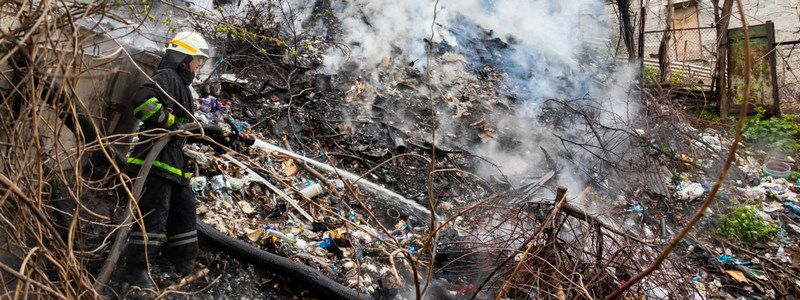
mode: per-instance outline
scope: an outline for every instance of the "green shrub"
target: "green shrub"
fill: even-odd
[[[698,114],[700,118],[701,118],[710,122],[714,125],[718,126],[722,124],[722,120],[716,112],[702,108],[704,109],[700,110]]]
[[[755,115],[746,118],[743,136],[746,142],[754,143],[762,145],[770,149],[789,154],[800,153],[800,140],[797,138],[800,137],[800,116],[791,114],[784,115],[783,117],[776,117],[764,118],[765,110],[757,106]],[[732,130],[735,131],[735,121]]]
[[[755,209],[749,206],[740,206],[735,208],[729,213],[719,217],[719,225],[716,230],[722,234],[729,238],[734,238],[746,242],[756,242],[768,240],[772,238],[778,232],[778,228],[772,224],[764,220]]]
[[[642,73],[644,81],[647,84],[651,84],[656,83],[656,77],[658,74],[658,70],[655,68],[651,66],[647,65],[645,65],[643,70]]]
[[[682,83],[683,81],[683,72],[678,70],[672,73],[670,79],[670,84],[673,85],[678,85]]]

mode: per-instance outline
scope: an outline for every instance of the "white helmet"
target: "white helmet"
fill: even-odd
[[[166,47],[166,50],[172,50],[189,55],[196,56],[201,56],[209,59],[208,52],[209,45],[202,36],[195,32],[185,31],[177,33],[173,39],[169,41]]]

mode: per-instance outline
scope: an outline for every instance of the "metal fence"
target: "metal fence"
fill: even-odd
[[[779,94],[782,113],[800,113],[800,39],[790,44],[776,45],[776,63],[778,82]]]
[[[711,87],[713,72],[716,62],[717,39],[716,28],[712,27],[702,27],[700,28],[678,29],[671,30],[672,35],[669,42],[667,54],[669,57],[672,76],[670,82],[677,83]],[[665,30],[646,31],[644,35],[644,63],[646,67],[658,70],[658,50]]]

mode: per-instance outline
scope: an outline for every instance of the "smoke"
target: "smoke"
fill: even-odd
[[[419,62],[424,61],[425,53],[425,46],[423,39],[430,34],[431,21],[433,17],[433,1],[417,1],[357,0],[355,1],[343,1],[339,7],[333,7],[333,13],[340,19],[343,35],[340,41],[351,48],[349,52],[333,51],[325,55],[323,72],[330,73],[335,73],[345,62],[352,61],[363,63],[362,67],[377,65],[385,58],[393,57],[392,53],[395,48],[401,49],[406,59],[413,62]]]
[[[591,98],[595,117],[606,125],[627,126],[638,111],[629,91],[638,73],[637,67],[618,63],[614,57],[613,38],[616,30],[611,9],[605,1],[595,0],[560,1],[556,0],[465,0],[440,2],[433,27],[435,43],[462,57],[464,61],[441,62],[441,53],[437,53],[440,61],[432,65],[432,83],[444,99],[464,93],[464,86],[454,82],[479,81],[474,74],[484,65],[492,66],[504,74],[502,90],[492,92],[515,94],[513,114],[490,111],[485,118],[497,132],[497,138],[473,145],[471,150],[493,162],[478,166],[478,174],[489,176],[498,174],[498,169],[516,185],[547,172],[547,168],[560,168],[558,183],[568,186],[572,194],[579,193],[598,164],[597,159],[585,154],[571,153],[568,160],[562,157],[566,149],[555,135],[586,137],[586,128],[579,123],[562,133],[539,120],[548,99],[570,99]],[[426,66],[425,40],[430,38],[434,11],[434,1],[354,0],[340,4],[332,10],[341,22],[341,41],[350,48],[347,52],[335,50],[326,53],[322,72],[335,73],[345,66],[358,65],[362,72],[375,74],[384,69],[386,60],[408,62],[423,71]],[[440,127],[436,138],[461,137],[460,131],[474,130],[454,123],[450,116],[470,112],[474,107],[439,108]],[[558,166],[548,166],[544,155],[545,151],[552,155]]]

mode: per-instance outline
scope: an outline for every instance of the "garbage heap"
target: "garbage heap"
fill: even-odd
[[[655,272],[652,277],[680,274],[691,288],[690,293],[694,299],[757,299],[792,298],[800,292],[800,182],[797,171],[797,153],[781,153],[745,140],[741,144],[730,171],[713,203],[695,228],[676,251],[672,262],[665,264],[664,272]],[[638,133],[649,152],[647,159],[653,159],[652,167],[653,179],[639,189],[630,189],[630,193],[617,202],[614,211],[619,213],[626,228],[639,232],[645,237],[664,243],[681,229],[701,204],[715,183],[733,142],[733,132],[710,126],[703,126],[687,121],[684,113],[669,113],[683,118],[665,117],[661,121],[655,112],[653,126]],[[635,258],[643,264],[651,260],[642,254]],[[651,293],[647,295],[659,298],[667,297],[667,293]]]
[[[245,240],[264,249],[319,269],[331,278],[362,292],[373,293],[378,287],[379,280],[385,285],[397,287],[404,284],[397,267],[404,267],[401,261],[395,261],[401,247],[413,255],[422,245],[420,236],[421,228],[412,226],[415,217],[408,219],[399,218],[390,228],[383,228],[375,218],[370,219],[370,206],[358,199],[371,196],[336,174],[323,174],[307,169],[292,157],[276,152],[270,153],[255,147],[247,148],[241,156],[225,154],[207,145],[189,144],[183,149],[197,169],[196,176],[192,177],[190,185],[196,195],[199,218],[227,235]],[[224,100],[209,97],[198,99],[195,117],[205,123],[226,126],[241,126],[236,130],[261,137],[259,133],[252,131],[249,124],[235,119],[227,113],[231,110]],[[324,153],[320,153],[320,162],[329,163]],[[271,140],[271,144],[283,144]]]

